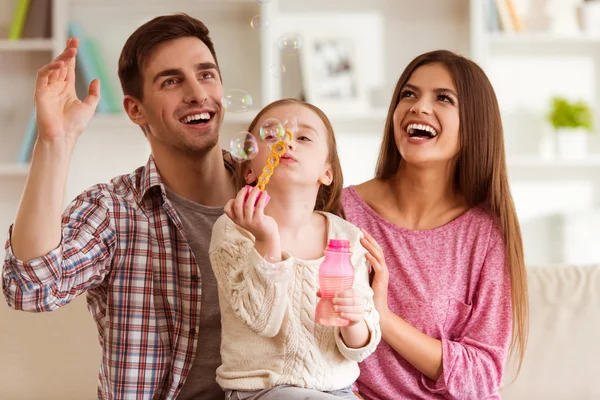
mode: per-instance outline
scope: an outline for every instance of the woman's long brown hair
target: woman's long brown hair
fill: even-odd
[[[433,63],[438,63],[446,67],[453,79],[459,100],[460,136],[461,147],[458,155],[454,180],[457,191],[462,194],[470,206],[484,205],[493,214],[501,228],[506,249],[506,264],[510,274],[513,317],[513,324],[511,346],[511,355],[518,355],[518,365],[517,374],[521,367],[527,342],[528,330],[528,301],[527,278],[521,232],[508,182],[502,122],[496,95],[491,84],[483,70],[473,61],[449,51],[439,50],[420,55],[410,63],[400,77],[393,94],[384,130],[384,138],[380,152],[376,169],[376,177],[382,180],[388,180],[396,174],[400,164],[401,156],[396,146],[393,123],[393,115],[400,98],[400,93],[414,71],[421,66]]]
[[[344,218],[345,216],[341,200],[341,195],[343,187],[343,178],[334,131],[330,121],[321,109],[309,103],[299,100],[291,98],[276,100],[266,106],[257,114],[248,127],[248,132],[253,132],[264,115],[271,110],[277,107],[290,104],[297,104],[306,107],[318,115],[324,124],[327,131],[328,157],[328,161],[331,167],[333,179],[331,185],[321,185],[318,192],[314,210],[328,212]],[[243,173],[247,167],[247,162],[240,164],[236,176],[237,184],[240,189],[246,184]]]

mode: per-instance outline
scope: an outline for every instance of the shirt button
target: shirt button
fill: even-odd
[[[198,275],[192,275],[191,278],[192,281],[197,282],[199,279]]]
[[[194,328],[193,327],[190,331],[191,336],[192,335],[195,335],[196,333],[196,329]]]

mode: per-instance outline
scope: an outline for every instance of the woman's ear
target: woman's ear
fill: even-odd
[[[319,178],[319,182],[324,185],[327,186],[331,185],[333,181],[333,173],[331,167],[328,166],[326,170]]]

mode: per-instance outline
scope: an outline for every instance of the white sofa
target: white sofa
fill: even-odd
[[[528,273],[530,305],[530,331],[528,345],[521,371],[517,379],[511,383],[514,376],[514,369],[512,365],[508,367],[503,389],[501,395],[504,400],[595,400],[600,399],[600,265],[593,266],[556,266],[530,267]]]

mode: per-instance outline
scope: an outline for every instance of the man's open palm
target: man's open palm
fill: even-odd
[[[50,63],[44,66],[38,71],[35,92],[35,98],[38,132],[40,139],[65,139],[74,142],[83,131],[91,119],[100,100],[100,83],[98,79],[94,79],[90,84],[87,97],[82,101],[78,99],[75,88],[75,71],[76,57],[79,41],[76,37],[67,41],[67,45],[64,51]]]

